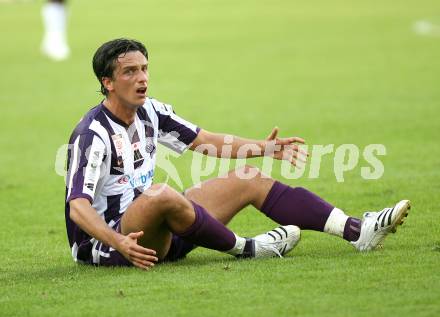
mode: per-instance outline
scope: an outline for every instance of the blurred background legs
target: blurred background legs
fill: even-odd
[[[59,61],[67,59],[69,57],[70,51],[67,41],[67,17],[65,1],[61,0],[56,1],[52,0],[45,3],[41,11],[44,27],[44,34],[41,46],[42,53],[55,61]]]

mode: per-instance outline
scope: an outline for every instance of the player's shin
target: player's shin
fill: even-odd
[[[192,201],[195,213],[195,221],[188,229],[183,232],[177,233],[176,234],[185,240],[190,242],[196,245],[228,253],[234,255],[240,254],[243,250],[246,240],[236,235],[220,222],[214,218],[201,206],[193,202]]]
[[[295,225],[302,229],[320,231],[339,236],[349,241],[353,241],[358,240],[361,223],[359,219],[349,217],[341,210],[333,206],[315,194],[302,187],[297,187],[293,188],[276,181],[267,196],[260,210],[267,216],[278,223],[284,225]]]

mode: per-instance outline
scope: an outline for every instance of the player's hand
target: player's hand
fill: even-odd
[[[271,156],[279,160],[286,160],[290,162],[294,167],[300,162],[305,163],[309,155],[307,151],[300,147],[301,144],[305,144],[305,140],[299,137],[277,138],[278,133],[279,131],[278,127],[274,127],[272,131],[266,139],[265,150],[266,153],[271,153]]]
[[[151,249],[145,248],[138,244],[137,241],[144,234],[142,230],[139,232],[133,232],[127,235],[121,240],[119,249],[118,251],[134,265],[139,268],[147,270],[154,266],[158,259],[156,256],[156,251]]]

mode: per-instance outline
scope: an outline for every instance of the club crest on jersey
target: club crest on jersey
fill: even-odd
[[[153,142],[152,138],[147,138],[146,141],[145,149],[146,153],[150,154],[151,157],[152,155],[155,151],[156,150],[156,146],[154,144],[154,140]]]

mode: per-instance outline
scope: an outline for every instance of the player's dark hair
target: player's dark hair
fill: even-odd
[[[108,95],[108,90],[103,86],[102,79],[105,77],[113,78],[113,73],[116,66],[116,60],[121,54],[125,54],[132,51],[139,51],[148,59],[148,54],[147,50],[143,44],[135,40],[127,39],[123,38],[119,38],[107,42],[103,44],[98,48],[93,57],[93,69],[96,76],[101,85],[101,93],[106,96]]]

